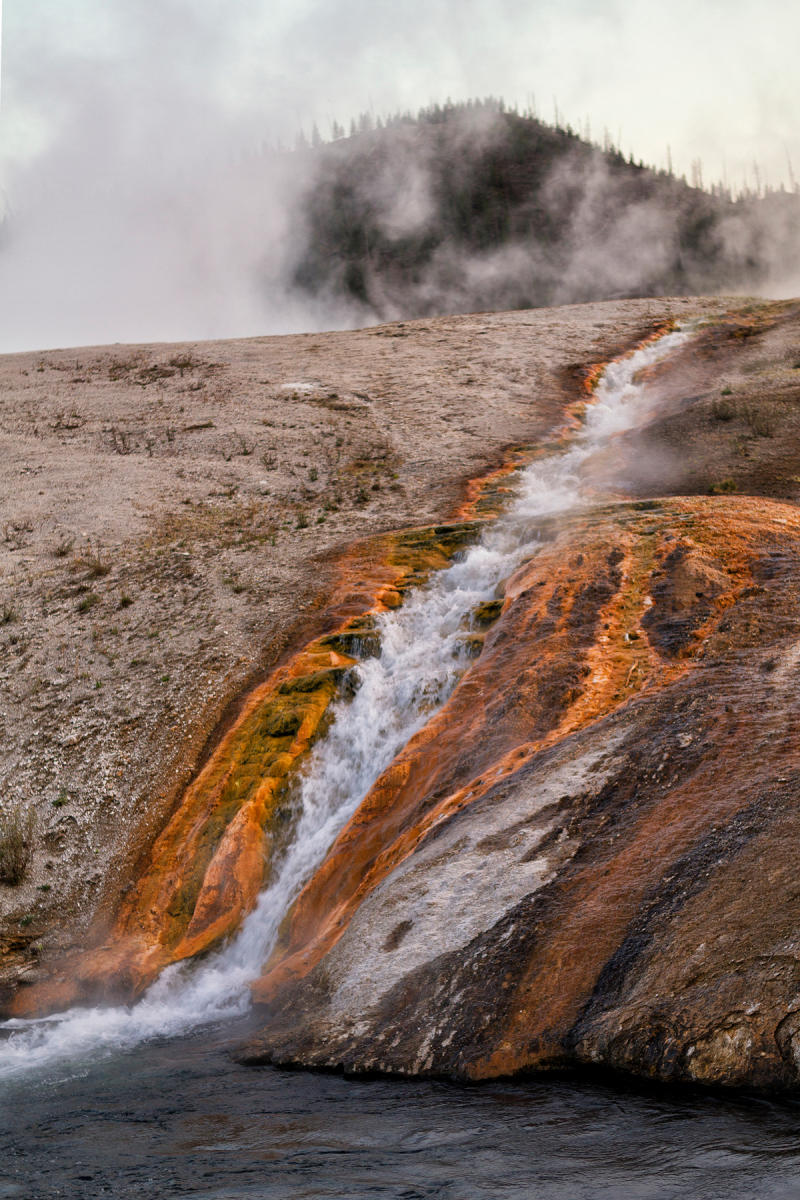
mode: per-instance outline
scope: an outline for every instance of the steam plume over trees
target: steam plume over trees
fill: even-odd
[[[335,121],[331,143],[319,145],[299,211],[303,228],[293,272],[293,285],[308,294],[340,297],[383,319],[455,311],[527,307],[612,297],[784,288],[800,277],[800,196],[797,190],[755,188],[735,195],[723,183],[704,187],[701,162],[692,163],[692,184],[668,170],[656,170],[622,154],[606,133],[603,149],[567,126],[545,124],[530,111],[521,114],[493,98],[396,115],[378,124],[368,112],[351,122],[349,138]]]

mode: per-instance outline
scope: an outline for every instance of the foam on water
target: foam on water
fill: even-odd
[[[0,1047],[0,1078],[54,1067],[71,1071],[88,1058],[130,1047],[152,1038],[178,1035],[198,1026],[245,1013],[250,1003],[248,983],[256,977],[274,945],[280,921],[306,881],[323,859],[334,838],[395,755],[447,699],[467,665],[462,646],[465,616],[482,602],[493,598],[498,584],[536,550],[538,520],[588,503],[580,484],[580,467],[611,437],[644,421],[651,406],[646,385],[636,379],[642,369],[668,356],[688,335],[675,332],[608,366],[597,388],[582,431],[569,451],[533,463],[519,477],[515,502],[462,558],[408,598],[402,609],[378,617],[382,654],[357,666],[358,689],[352,699],[337,701],[330,730],[311,753],[296,795],[298,816],[293,840],[238,935],[224,948],[198,962],[169,966],[135,1005],[73,1010],[39,1021],[7,1021]]]

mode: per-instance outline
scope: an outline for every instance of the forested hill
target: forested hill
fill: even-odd
[[[351,135],[305,148],[311,170],[299,216],[303,230],[293,281],[302,291],[326,298],[340,297],[383,318],[548,305],[601,298],[783,288],[800,278],[800,194],[795,190],[747,192],[735,196],[721,186],[705,189],[627,158],[615,148],[602,149],[572,131],[506,110],[491,100],[428,110],[371,128],[367,119]]]

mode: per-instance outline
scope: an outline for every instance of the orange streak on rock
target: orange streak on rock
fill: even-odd
[[[166,965],[208,949],[235,930],[255,902],[269,861],[270,827],[288,772],[308,751],[337,687],[331,679],[324,680],[289,712],[292,720],[300,706],[303,715],[293,737],[261,735],[265,721],[282,719],[281,686],[354,661],[316,648],[277,673],[251,696],[239,719],[185,794],[181,806],[153,846],[146,871],[124,899],[110,936],[114,948],[89,951],[64,964],[69,978],[51,980],[17,993],[12,1004],[14,1015],[29,1015],[81,999],[94,992],[99,996],[139,994]]]
[[[623,940],[627,929],[650,893],[669,872],[670,867],[714,824],[728,822],[753,796],[747,787],[738,786],[737,770],[721,781],[718,762],[742,760],[737,729],[715,744],[715,761],[704,763],[688,782],[676,788],[624,835],[624,847],[617,853],[610,852],[604,866],[595,862],[566,885],[559,896],[559,918],[549,923],[511,1003],[511,1019],[500,1049],[470,1069],[472,1078],[489,1078],[560,1060],[564,1038],[593,992],[599,974]],[[789,752],[784,770],[798,770],[800,751]],[[722,725],[725,707],[721,705],[718,718]]]
[[[176,811],[154,843],[138,879],[123,898],[105,945],[63,959],[47,979],[17,992],[8,1011],[17,1016],[34,1016],[86,1000],[128,999],[140,993],[166,965],[208,950],[233,933],[254,905],[269,868],[271,844],[287,779],[302,761],[322,727],[341,674],[356,661],[341,648],[370,633],[370,614],[399,606],[411,576],[419,582],[429,570],[442,568],[472,531],[465,525],[413,530],[354,545],[342,558],[326,621],[331,631],[311,641],[249,694],[236,719],[185,792]]]
[[[443,821],[545,748],[610,713],[647,687],[664,687],[691,668],[724,613],[749,582],[753,546],[773,519],[782,522],[768,502],[737,503],[702,500],[664,502],[663,512],[642,514],[624,505],[614,512],[566,521],[567,529],[509,581],[497,633],[447,704],[409,744],[373,788],[299,898],[282,941],[252,993],[257,1002],[271,1002],[287,983],[306,974],[338,939],[361,901]],[[642,624],[653,607],[653,589],[666,616],[689,614],[703,602],[688,644],[673,658],[665,658]],[[703,598],[693,590],[697,580],[717,580],[725,590]],[[593,606],[596,586],[608,593],[598,606]],[[557,615],[542,637],[536,632],[555,611]],[[613,581],[602,582],[613,559]],[[514,697],[513,707],[503,708],[503,697]],[[713,564],[724,560],[725,574]]]

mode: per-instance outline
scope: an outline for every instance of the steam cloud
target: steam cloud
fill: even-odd
[[[625,207],[609,222],[599,219],[614,191],[599,162],[588,171],[565,162],[549,178],[541,202],[557,214],[564,189],[582,188],[565,253],[557,257],[534,239],[518,236],[477,251],[445,238],[410,280],[394,269],[374,273],[367,294],[342,286],[334,270],[313,289],[298,286],[314,232],[306,213],[329,178],[330,154],[286,154],[267,147],[279,135],[290,141],[295,130],[329,107],[364,108],[377,67],[359,36],[366,29],[376,46],[394,46],[405,68],[378,99],[385,110],[426,101],[432,75],[457,94],[495,90],[486,62],[522,63],[520,33],[550,54],[555,34],[536,7],[508,0],[501,6],[467,0],[455,10],[447,0],[411,0],[401,17],[348,0],[333,6],[310,0],[270,5],[269,37],[265,33],[263,0],[163,0],[144,17],[137,0],[70,0],[31,0],[6,16],[0,162],[5,213],[0,232],[0,351],[113,341],[194,339],[341,326],[412,312],[517,306],[545,292],[548,302],[641,291],[674,249],[674,213],[653,202]],[[392,139],[392,154],[360,181],[361,198],[387,243],[402,245],[442,222],[430,147],[409,128]],[[786,268],[785,243],[797,235],[792,214],[761,209],[756,220],[732,215],[719,230],[730,258],[768,260],[772,290],[795,291],[796,276]],[[463,140],[462,169],[467,172],[505,133],[493,114],[477,112],[453,126],[451,137]],[[604,26],[591,6],[576,0],[565,18],[566,37],[577,56],[603,46]],[[435,61],[412,69],[430,45],[437,46]],[[354,63],[348,92],[344,65]]]
[[[115,4],[115,31],[120,43],[87,59],[86,52],[53,51],[49,39],[32,38],[15,48],[15,58],[37,64],[27,72],[18,68],[5,104],[29,119],[29,138],[45,138],[37,153],[8,143],[8,115],[4,127],[6,212],[0,249],[0,348],[7,350],[119,340],[164,340],[277,332],[314,321],[313,304],[295,308],[284,287],[296,190],[303,185],[303,163],[262,149],[263,127],[245,107],[226,105],[219,78],[201,66],[216,62],[219,77],[230,59],[212,21],[176,0],[168,0],[144,22],[133,3]],[[48,125],[40,132],[40,111],[48,112]],[[233,39],[229,21],[218,24]]]

